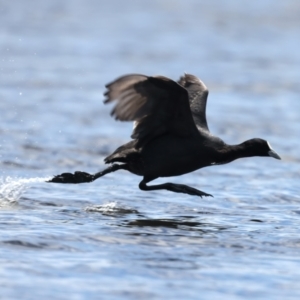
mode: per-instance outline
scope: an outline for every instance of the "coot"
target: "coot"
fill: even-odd
[[[259,138],[251,139],[237,145],[229,145],[210,133],[206,118],[206,106],[208,94],[208,89],[201,80],[191,74],[186,74],[180,78],[178,82],[162,76],[148,76],[136,74],[129,74],[121,77],[106,85],[105,103],[115,102],[116,104],[111,113],[117,120],[126,121],[134,121],[134,127],[130,142],[118,148],[103,161],[111,166],[95,174],[90,174],[78,171],[74,173],[65,173],[56,176],[49,182],[64,183],[76,183],[91,182],[104,175],[121,169],[143,177],[139,185],[139,189],[148,191],[163,189],[179,193],[200,196],[213,196],[200,190],[181,184],[167,183],[155,185],[146,185],[151,181],[160,177],[176,176],[188,173],[204,167],[228,163],[239,158],[258,156],[267,156],[280,159],[279,155],[273,150],[268,142]]]

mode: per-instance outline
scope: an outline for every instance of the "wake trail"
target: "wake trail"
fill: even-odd
[[[23,178],[17,178],[11,177],[7,176],[9,177],[0,177],[0,207],[1,207],[16,203],[19,200],[22,195],[32,184],[37,183],[44,182],[50,179],[49,177],[45,177]]]

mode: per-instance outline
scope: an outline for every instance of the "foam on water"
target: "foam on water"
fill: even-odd
[[[0,207],[8,206],[11,205],[15,203],[19,200],[21,196],[31,185],[35,183],[44,182],[50,179],[51,178],[45,177],[23,178],[17,178],[9,177],[10,176],[6,177],[0,178]]]
[[[98,205],[89,206],[85,208],[85,211],[90,212],[99,212],[103,214],[122,214],[137,213],[137,210],[128,208],[127,207],[123,207],[116,202],[109,202],[109,203]]]

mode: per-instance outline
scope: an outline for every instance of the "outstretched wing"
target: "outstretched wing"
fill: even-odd
[[[135,121],[134,129],[131,138],[139,140],[139,146],[155,137],[169,132],[181,136],[186,136],[198,133],[198,132],[193,120],[189,103],[187,90],[173,80],[162,76],[150,77],[143,75],[134,74],[123,76],[106,85],[107,90],[104,95],[106,96],[105,103],[109,103],[115,101],[117,102],[111,113],[117,120],[128,121]]]
[[[208,94],[208,90],[202,81],[195,76],[190,74],[186,74],[179,79],[178,83],[186,89],[187,89],[189,96],[189,101],[192,114],[196,126],[207,131],[209,131],[206,118],[206,106]]]

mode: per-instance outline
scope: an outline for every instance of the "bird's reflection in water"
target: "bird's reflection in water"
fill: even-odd
[[[184,219],[180,220],[181,219],[148,219],[142,218],[144,219],[140,219],[132,220],[124,222],[122,226],[131,227],[151,227],[168,228],[177,229],[185,231],[195,231],[203,233],[210,233],[228,229],[229,227],[222,226],[214,224],[196,221],[192,221]]]

